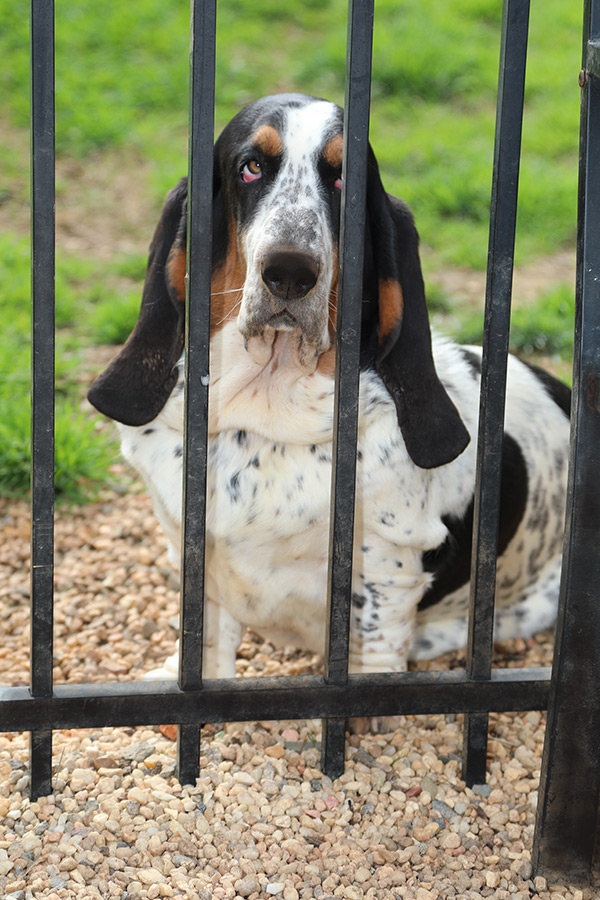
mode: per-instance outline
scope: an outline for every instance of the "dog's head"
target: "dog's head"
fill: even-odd
[[[235,318],[241,337],[241,352],[248,352],[258,366],[268,363],[277,333],[292,332],[296,366],[309,378],[332,347],[336,318],[338,248],[343,142],[343,112],[333,103],[292,93],[263,99],[247,106],[227,126],[215,145],[213,191],[213,266],[211,312],[211,334]],[[375,366],[397,406],[398,419],[409,453],[416,464],[428,469],[449,462],[462,452],[469,439],[460,417],[437,377],[431,354],[431,341],[418,249],[418,236],[408,207],[384,191],[375,157],[369,149],[365,265],[363,282],[362,363]],[[184,178],[168,195],[151,245],[140,316],[124,348],[90,388],[89,399],[103,414],[129,425],[144,425],[161,411],[178,377],[174,369],[183,347],[186,282],[187,185]]]

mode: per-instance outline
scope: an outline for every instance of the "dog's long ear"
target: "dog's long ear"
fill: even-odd
[[[470,438],[457,410],[437,376],[431,351],[431,337],[418,249],[418,236],[411,213],[403,202],[386,194],[382,185],[376,160],[371,150],[368,167],[367,214],[371,234],[373,265],[378,284],[379,334],[376,367],[396,405],[398,420],[409,455],[415,464],[423,468],[434,468],[450,462],[464,450]]]
[[[182,179],[167,197],[150,248],[139,318],[131,334],[120,352],[93,384],[88,393],[88,399],[100,412],[124,424],[137,426],[145,424],[156,417],[166,402],[177,380],[175,365],[183,349],[185,309],[185,260],[187,179]]]

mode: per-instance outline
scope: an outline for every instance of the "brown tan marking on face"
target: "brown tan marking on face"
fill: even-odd
[[[213,273],[211,288],[211,334],[223,328],[227,322],[237,317],[242,296],[246,272],[244,263],[238,251],[235,223],[230,228],[228,253],[224,261]]]
[[[343,139],[342,135],[336,135],[328,142],[323,151],[323,157],[328,164],[335,168],[341,168],[343,159]]]
[[[271,125],[266,124],[259,127],[253,136],[253,142],[262,152],[269,156],[277,156],[281,154],[283,150],[283,145],[278,131]]]
[[[169,254],[166,267],[168,281],[170,286],[174,292],[176,297],[179,302],[184,303],[186,298],[186,251],[185,247],[179,246],[173,246]]]
[[[394,279],[388,279],[379,281],[379,310],[380,332],[380,343],[387,337],[400,327],[403,316],[403,297],[401,285]]]
[[[235,317],[239,309],[245,278],[245,268],[238,252],[235,226],[231,226],[228,253],[224,261],[213,273],[211,284],[211,333],[223,327],[227,321]],[[166,267],[168,280],[179,302],[186,302],[186,248],[174,246],[170,251]]]

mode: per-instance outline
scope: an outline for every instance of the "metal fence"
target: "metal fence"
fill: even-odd
[[[554,667],[550,670],[492,668],[491,661],[500,464],[506,370],[529,7],[529,0],[504,0],[488,264],[468,654],[466,669],[379,675],[348,675],[348,643],[351,587],[357,400],[365,193],[364,178],[368,129],[373,12],[372,0],[351,0],[349,9],[340,274],[341,310],[338,321],[327,634],[324,638],[325,675],[201,681],[206,460],[208,389],[198,375],[208,372],[212,171],[192,163],[213,153],[216,0],[195,0],[192,4],[191,98],[186,367],[198,390],[186,392],[184,542],[182,573],[179,684],[125,683],[53,685],[54,211],[54,10],[52,0],[31,0],[32,106],[32,412],[31,681],[28,687],[4,688],[0,693],[0,730],[31,732],[31,795],[51,793],[52,729],[178,723],[179,780],[190,783],[198,775],[201,722],[323,717],[322,767],[332,777],[343,771],[346,717],[368,715],[465,713],[463,775],[469,785],[484,781],[489,711],[549,710],[533,856],[535,871],[575,878],[589,876],[594,849],[600,785],[600,552],[600,243],[600,0],[586,0],[584,13],[577,298],[571,452],[565,549]]]

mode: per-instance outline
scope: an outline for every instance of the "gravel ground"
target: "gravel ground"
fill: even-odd
[[[203,731],[202,771],[195,787],[183,787],[175,780],[175,746],[169,728],[110,729],[55,732],[54,743],[54,795],[28,802],[27,735],[0,734],[0,895],[16,900],[78,898],[251,898],[379,900],[493,897],[499,900],[591,900],[599,892],[533,878],[530,857],[545,720],[539,712],[491,716],[489,783],[470,791],[460,779],[461,716],[406,717],[402,728],[391,734],[350,737],[346,773],[333,782],[319,771],[319,721],[231,724]],[[166,559],[166,546],[144,494],[130,493],[72,510],[57,509],[56,541],[55,681],[67,682],[138,679],[144,671],[157,665],[173,649],[178,598]],[[4,631],[0,649],[0,682],[14,685],[28,681],[28,507],[23,503],[0,502],[0,614]],[[239,675],[319,672],[319,658],[290,648],[276,650],[248,632],[238,655]],[[514,666],[551,664],[552,636],[547,631],[528,642],[514,640],[497,647],[497,661]],[[431,667],[463,666],[461,657],[444,657]]]

